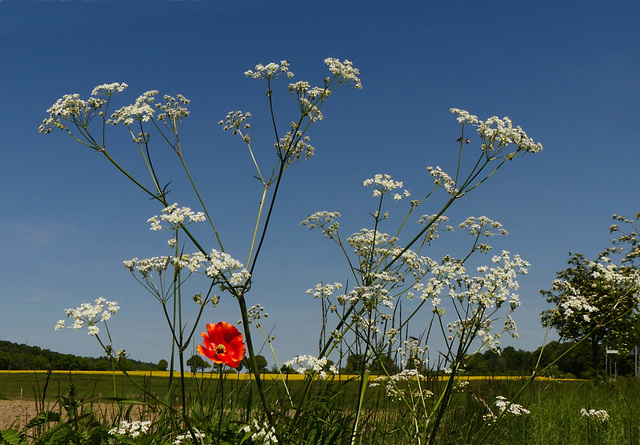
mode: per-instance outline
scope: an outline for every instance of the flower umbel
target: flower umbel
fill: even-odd
[[[610,416],[606,410],[601,410],[591,409],[587,410],[583,408],[580,411],[581,416],[588,419],[598,423],[603,423],[609,420]]]
[[[246,348],[242,335],[235,326],[226,322],[221,322],[214,324],[206,324],[207,332],[201,332],[205,344],[197,346],[197,353],[205,356],[215,363],[220,364],[225,364],[236,369],[245,356]]]
[[[116,302],[107,301],[102,297],[95,300],[95,305],[88,303],[84,303],[76,309],[65,309],[67,317],[72,317],[74,320],[73,329],[78,330],[84,327],[88,327],[88,334],[94,336],[99,333],[99,328],[95,325],[100,322],[105,322],[110,319],[112,315],[118,311],[119,307]],[[66,327],[65,320],[60,320],[56,323],[55,330],[60,330]]]

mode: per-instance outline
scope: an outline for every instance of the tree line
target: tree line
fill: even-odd
[[[112,361],[106,357],[93,358],[60,353],[37,347],[0,340],[0,370],[72,370],[105,371],[112,370]],[[148,363],[128,358],[123,358],[120,364],[127,370],[160,370],[159,364]]]

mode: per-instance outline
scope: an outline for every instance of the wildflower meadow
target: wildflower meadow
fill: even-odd
[[[244,251],[234,251],[216,221],[217,215],[232,208],[211,208],[211,190],[202,190],[189,168],[188,148],[183,146],[179,125],[190,116],[190,99],[153,90],[142,92],[131,105],[119,100],[130,88],[125,82],[98,85],[88,94],[65,94],[50,107],[39,131],[100,155],[104,164],[130,185],[134,199],[155,201],[158,211],[146,221],[164,253],[140,252],[139,257],[123,259],[123,279],[135,280],[165,322],[169,341],[161,346],[170,356],[167,374],[138,376],[121,365],[127,356],[108,324],[120,311],[119,303],[99,294],[75,309],[60,307],[59,321],[52,319],[51,330],[72,329],[95,338],[97,353],[108,356],[111,366],[99,391],[64,384],[56,401],[41,399],[36,417],[0,431],[0,444],[353,444],[610,443],[636,443],[640,440],[638,388],[634,381],[568,381],[543,379],[562,355],[543,365],[539,358],[532,374],[508,380],[472,380],[465,370],[471,358],[487,351],[501,352],[500,338],[519,336],[513,315],[521,306],[518,281],[530,268],[525,252],[494,251],[490,239],[509,235],[504,225],[479,213],[457,222],[449,219],[448,210],[462,200],[471,200],[514,162],[525,163],[544,148],[508,117],[480,117],[460,108],[449,109],[459,128],[447,149],[457,167],[452,171],[424,164],[424,174],[433,181],[428,189],[419,189],[381,170],[361,179],[369,198],[368,224],[356,231],[345,231],[340,220],[349,209],[319,209],[298,223],[313,237],[323,237],[341,256],[340,273],[328,283],[311,276],[306,298],[322,320],[320,332],[304,333],[318,338],[318,351],[301,351],[295,358],[278,355],[278,341],[269,330],[269,304],[252,293],[253,280],[264,261],[262,246],[273,232],[282,188],[291,186],[283,178],[301,162],[313,162],[312,132],[321,131],[325,104],[335,95],[355,95],[364,85],[359,69],[349,60],[327,58],[316,81],[297,80],[287,60],[257,65],[244,73],[247,82],[260,82],[268,111],[272,142],[252,137],[252,113],[232,110],[212,128],[227,133],[247,153],[259,197]],[[552,307],[542,316],[548,330],[554,328],[578,343],[592,341],[597,347],[637,311],[640,278],[633,253],[638,251],[636,219],[623,219],[614,231],[624,232],[616,245],[596,260],[580,258],[580,279],[561,274],[546,295]],[[112,148],[111,135],[119,132],[131,139],[139,154],[139,164],[129,168]],[[446,232],[461,234],[468,240],[466,251],[436,256]],[[222,299],[237,304],[237,320],[220,319],[216,309]],[[213,371],[192,372],[186,362],[194,349]],[[266,375],[258,362],[259,348],[268,352],[277,372]],[[176,167],[170,172],[157,168],[156,158],[169,150]],[[174,177],[186,178],[189,189],[174,188]],[[289,109],[279,109],[283,95],[294,98]],[[617,265],[611,258],[620,253],[627,262]],[[51,373],[39,378],[43,386],[53,378]],[[352,372],[344,373],[344,364],[351,358]],[[589,298],[594,289],[608,298]],[[624,404],[611,404],[612,393]],[[125,379],[128,393],[121,391]]]

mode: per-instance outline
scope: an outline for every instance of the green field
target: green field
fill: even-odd
[[[491,431],[485,443],[498,444],[640,444],[640,385],[633,379],[621,379],[605,382],[547,380],[536,381],[525,390],[516,401],[530,411],[529,415],[505,416]],[[449,412],[443,421],[443,432],[438,443],[455,444],[471,443],[473,436],[477,440],[479,430],[483,435],[489,428],[483,425],[482,417],[488,413],[486,405],[498,412],[494,404],[496,396],[504,396],[511,401],[526,379],[476,378],[454,395]],[[113,375],[109,373],[83,372],[60,372],[50,374],[45,399],[50,404],[73,383],[79,399],[84,399],[87,405],[94,403],[96,398],[113,396]],[[0,372],[0,390],[4,396],[12,399],[19,398],[22,389],[23,398],[33,400],[37,393],[41,399],[47,373],[21,372]],[[372,424],[385,425],[402,422],[396,402],[385,395],[383,388],[371,388],[365,407]],[[317,400],[319,410],[324,400],[339,395],[341,404],[346,413],[356,408],[357,384],[355,380],[321,382]],[[221,394],[219,376],[206,374],[185,379],[189,403],[199,404],[203,400],[196,397],[198,387],[212,406],[216,404],[216,394]],[[223,397],[233,394],[235,407],[255,403],[255,382],[229,374],[224,380]],[[151,376],[140,373],[132,377],[135,382],[160,398],[166,397],[169,379],[165,374],[155,373]],[[123,375],[116,375],[116,396],[141,401],[153,402]],[[601,424],[588,420],[580,415],[581,408],[606,410],[612,418]],[[266,379],[267,392],[273,403],[286,396],[279,381],[274,377]],[[297,376],[289,376],[289,386],[294,400],[304,384]],[[443,383],[435,379],[427,384],[433,390]]]

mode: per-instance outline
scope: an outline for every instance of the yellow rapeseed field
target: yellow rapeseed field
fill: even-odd
[[[485,380],[508,380],[515,381],[528,379],[530,376],[456,376],[456,380],[480,381]],[[114,372],[110,371],[74,371],[54,370],[52,374],[98,375],[105,376],[110,376],[114,374],[117,376],[123,376],[124,372],[118,371]],[[280,378],[287,380],[297,381],[304,380],[305,376],[300,374],[287,374],[268,373],[260,375],[265,379],[274,380]],[[131,376],[137,376],[167,378],[171,375],[169,371],[128,371],[127,374]],[[0,376],[14,374],[45,374],[49,371],[43,370],[0,370]],[[253,375],[248,373],[225,373],[225,379],[248,380],[253,379]],[[193,373],[189,372],[184,375],[191,377],[215,379],[219,378],[220,374],[215,372],[209,373]],[[559,378],[543,377],[540,376],[535,379],[541,381],[582,381],[582,379]],[[359,375],[341,374],[333,378],[338,380],[359,379]],[[440,380],[446,380],[448,376],[442,375],[437,377]],[[369,375],[371,379],[378,377],[374,375]],[[174,376],[180,374],[174,371]]]

